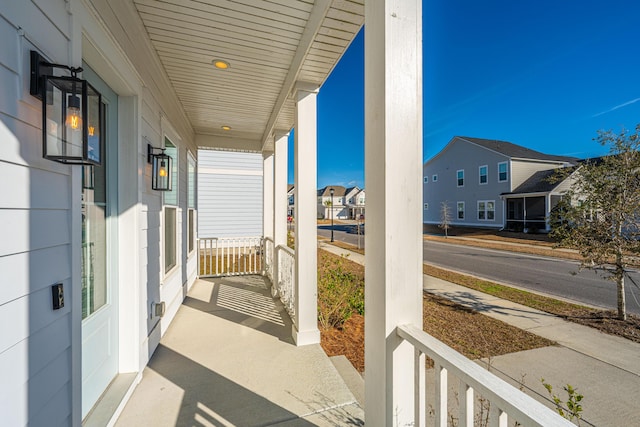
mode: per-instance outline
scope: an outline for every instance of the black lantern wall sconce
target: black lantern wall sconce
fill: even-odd
[[[100,93],[86,81],[76,77],[83,68],[51,63],[47,61],[36,51],[31,51],[30,94],[42,100],[42,113],[43,157],[54,161],[69,164],[101,165],[104,137],[104,109]],[[70,76],[53,76],[53,68],[69,70]]]
[[[164,148],[156,148],[148,144],[148,163],[152,163],[152,189],[160,191],[172,191],[172,158],[166,154]],[[157,150],[160,153],[153,153]]]

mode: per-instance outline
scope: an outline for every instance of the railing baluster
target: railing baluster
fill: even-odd
[[[508,417],[507,413],[501,410],[495,403],[491,404],[490,415],[489,423],[490,427],[507,427],[508,421]]]
[[[209,277],[231,275],[265,274],[273,281],[274,248],[272,239],[259,237],[214,238],[198,238],[197,242],[198,254],[198,274],[202,277]]]
[[[447,379],[447,369],[437,363],[435,365],[435,397],[436,427],[447,427],[447,394],[448,390]]]
[[[460,388],[459,392],[460,398],[459,426],[462,427],[473,427],[474,409],[474,391],[472,387],[467,384],[461,379],[460,382]]]
[[[415,425],[419,427],[426,427],[426,411],[425,378],[426,380],[425,371],[425,355],[419,349],[415,348],[414,351],[414,399],[415,421]]]

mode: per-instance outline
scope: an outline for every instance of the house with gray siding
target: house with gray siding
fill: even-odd
[[[509,214],[508,205],[503,195],[509,195],[512,200],[509,205],[513,210],[518,207],[515,195],[520,193],[520,187],[527,182],[525,190],[533,187],[533,180],[537,182],[543,175],[547,176],[550,170],[574,165],[578,159],[568,157],[545,154],[505,141],[456,136],[435,156],[423,165],[423,224],[440,224],[443,202],[448,205],[453,217],[452,225],[474,227],[505,228]],[[549,208],[544,206],[543,211],[547,212]]]

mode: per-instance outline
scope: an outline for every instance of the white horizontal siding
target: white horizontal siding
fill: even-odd
[[[228,152],[209,150],[200,150],[198,158],[198,237],[222,237],[255,236],[262,235],[262,190],[262,155],[258,153]]]
[[[0,395],[2,418],[0,424],[9,426],[36,425],[69,425],[72,414],[71,359],[71,267],[70,250],[71,167],[42,159],[41,102],[29,94],[29,50],[37,48],[53,62],[69,63],[69,42],[71,22],[64,0],[26,0],[17,2],[3,2],[0,17],[0,88],[0,177],[4,184],[0,189],[0,222],[3,226],[0,241],[0,275],[5,285],[0,287],[0,324],[4,325],[0,334]],[[67,296],[64,309],[53,311],[50,285],[63,282]]]

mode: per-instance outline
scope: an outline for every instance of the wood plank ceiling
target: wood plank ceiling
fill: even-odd
[[[294,123],[294,104],[291,94],[297,82],[321,86],[364,23],[364,0],[221,0],[133,0],[153,44],[196,134],[209,136],[206,141],[226,140],[244,141],[258,149],[271,150],[274,129],[290,130]],[[230,66],[226,70],[217,69],[211,62],[217,59],[227,62]]]

